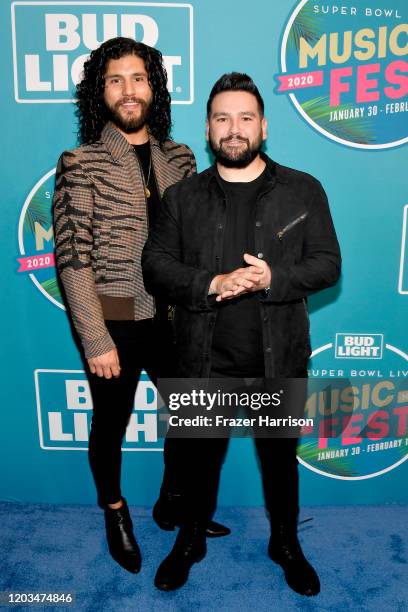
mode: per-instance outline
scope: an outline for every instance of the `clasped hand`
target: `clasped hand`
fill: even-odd
[[[224,300],[233,298],[244,293],[259,291],[270,287],[271,281],[271,270],[268,264],[264,261],[254,256],[245,253],[243,257],[248,266],[243,268],[239,268],[227,274],[217,275],[212,281],[209,290],[209,294],[218,294],[215,300],[219,302]]]

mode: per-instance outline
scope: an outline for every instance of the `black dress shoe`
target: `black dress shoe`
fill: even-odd
[[[269,557],[283,568],[286,581],[290,588],[301,595],[312,596],[317,595],[320,591],[320,583],[319,578],[315,570],[307,560],[304,555],[297,537],[296,528],[288,528],[284,525],[280,525],[272,528],[272,534],[269,542],[268,551]]]
[[[179,522],[181,513],[181,494],[165,493],[161,493],[153,508],[152,516],[157,525],[163,530],[170,531],[174,531]]]
[[[180,529],[174,545],[169,555],[163,560],[158,569],[155,578],[154,583],[157,588],[164,591],[170,591],[178,589],[186,583],[192,565],[201,561],[206,556],[206,542],[205,527],[195,523],[194,524],[183,526]]]
[[[105,522],[107,539],[109,551],[113,559],[126,570],[132,573],[139,573],[141,566],[141,553],[133,533],[133,526],[126,501],[122,498],[123,504],[119,509],[113,509],[107,506],[105,509]]]
[[[180,525],[182,521],[182,495],[166,492],[168,493],[161,493],[159,498],[153,508],[152,516],[157,525],[163,530],[174,531],[175,527]],[[232,531],[227,527],[214,521],[209,521],[206,528],[206,537],[212,538],[228,536]]]
[[[206,531],[206,537],[211,538],[223,537],[228,535],[231,533],[231,529],[217,522],[211,520],[207,522]]]

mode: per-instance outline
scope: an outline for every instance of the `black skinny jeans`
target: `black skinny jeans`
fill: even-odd
[[[89,443],[89,461],[97,489],[98,503],[102,506],[118,502],[121,498],[121,445],[133,407],[135,393],[142,368],[145,369],[154,384],[160,376],[172,376],[171,367],[174,362],[170,325],[167,321],[159,323],[153,319],[138,321],[106,321],[106,325],[117,348],[122,372],[118,378],[105,379],[87,372],[93,401],[93,413]]]

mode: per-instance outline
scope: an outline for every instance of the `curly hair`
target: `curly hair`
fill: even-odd
[[[129,38],[121,37],[116,37],[105,42],[98,48],[92,51],[89,58],[84,64],[83,77],[76,87],[76,113],[79,123],[78,138],[81,143],[93,143],[99,140],[102,130],[109,118],[109,112],[104,101],[105,74],[107,63],[112,59],[119,59],[128,55],[136,55],[144,61],[153,98],[148,117],[148,127],[150,132],[162,145],[169,135],[171,128],[171,122],[170,95],[167,88],[167,74],[163,64],[162,55],[158,50]]]

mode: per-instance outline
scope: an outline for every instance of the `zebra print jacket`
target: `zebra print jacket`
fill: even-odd
[[[100,140],[63,153],[58,161],[53,205],[56,263],[63,286],[74,326],[81,340],[86,358],[98,356],[110,350],[115,346],[104,323],[108,319],[144,319],[154,316],[154,301],[144,288],[141,267],[141,254],[148,235],[147,211],[143,179],[133,148],[112,124],[108,123],[103,129]],[[160,197],[166,188],[196,171],[195,159],[191,150],[185,145],[167,139],[162,148],[150,134],[152,163]]]

